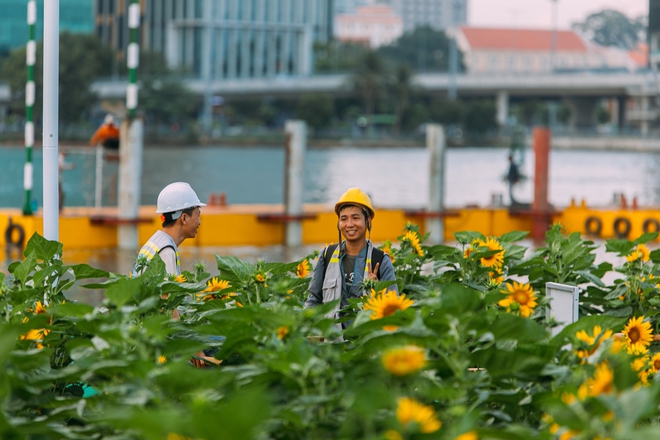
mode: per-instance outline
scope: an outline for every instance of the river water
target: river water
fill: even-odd
[[[188,147],[147,147],[144,152],[142,187],[142,204],[155,204],[159,190],[172,181],[189,181],[203,201],[212,193],[225,192],[229,203],[283,203],[284,153],[282,148],[268,147],[235,147],[192,146]],[[370,194],[376,207],[423,208],[428,197],[429,167],[427,150],[420,148],[329,148],[308,150],[305,159],[304,202],[333,204],[348,187],[359,186]],[[636,196],[641,205],[660,205],[660,153],[560,150],[551,152],[549,192],[550,202],[559,208],[569,204],[572,198],[579,202],[584,198],[590,206],[605,206],[612,203],[614,193],[622,193],[630,200]],[[446,156],[445,205],[450,208],[471,205],[486,206],[492,202],[493,194],[502,194],[504,203],[508,203],[508,190],[503,178],[508,168],[508,150],[500,148],[480,148],[449,149]],[[194,262],[204,262],[211,273],[217,274],[214,255],[233,255],[252,263],[260,258],[270,261],[294,261],[312,252],[318,245],[289,249],[283,246],[195,248],[185,246],[181,248],[183,267],[190,270]],[[95,176],[94,153],[91,149],[68,149],[66,160],[76,166],[62,173],[67,206],[93,206]],[[4,172],[0,173],[0,207],[21,207],[23,202],[23,166],[25,153],[22,148],[0,147],[0,163],[4,163]],[[111,249],[96,251],[67,250],[65,245],[64,260],[66,264],[85,263],[114,272],[129,273],[136,253]],[[528,151],[522,170],[530,178],[515,189],[519,201],[532,201],[534,152]],[[116,162],[106,162],[103,174],[104,187],[103,204],[116,204]],[[34,197],[41,206],[42,182],[42,155],[39,149],[35,153]],[[94,302],[101,299],[101,292],[89,292],[76,288],[71,295]],[[0,262],[0,269],[4,271],[14,255]]]
[[[141,203],[155,205],[158,193],[167,184],[174,181],[188,181],[204,202],[211,193],[225,193],[230,204],[283,202],[284,152],[282,148],[264,147],[189,146],[185,147],[147,147],[144,151]],[[428,197],[429,168],[427,151],[422,148],[328,148],[308,150],[305,157],[304,202],[333,204],[348,187],[358,186],[370,194],[375,205],[382,207],[423,208]],[[660,205],[660,153],[560,150],[551,152],[549,192],[550,202],[559,208],[568,205],[573,197],[578,202],[584,198],[590,206],[602,206],[612,203],[614,193],[622,193],[630,200],[636,196],[641,205]],[[464,148],[448,149],[446,157],[445,204],[449,208],[470,205],[484,206],[491,203],[493,194],[501,194],[508,202],[508,190],[503,178],[508,168],[508,150],[500,148]],[[95,165],[93,149],[68,149],[66,160],[76,167],[61,174],[67,206],[94,206]],[[4,172],[0,173],[0,207],[20,207],[23,203],[23,167],[25,155],[23,148],[0,147],[0,163],[5,163]],[[103,174],[103,205],[116,204],[116,162],[106,162]],[[518,201],[532,201],[534,154],[529,151],[521,171],[530,178],[516,187]],[[42,181],[42,157],[40,149],[34,152],[34,198],[41,207]]]

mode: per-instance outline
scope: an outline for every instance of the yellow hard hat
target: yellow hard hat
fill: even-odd
[[[369,213],[371,218],[374,218],[375,214],[372,204],[371,200],[367,194],[356,187],[352,188],[349,188],[339,199],[335,206],[335,211],[337,215],[339,215],[339,211],[342,205],[351,204],[358,205],[366,209]]]

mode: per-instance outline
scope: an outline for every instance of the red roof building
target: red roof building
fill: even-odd
[[[341,41],[347,41],[365,43],[373,48],[391,43],[400,37],[403,33],[403,23],[400,17],[395,13],[391,7],[384,5],[371,5],[357,8],[355,13],[351,14],[341,14],[336,16],[334,26],[335,38]]]
[[[527,29],[480,28],[464,26],[460,28],[457,37],[457,42],[464,55],[464,62],[469,73],[541,73],[562,70],[613,69],[635,69],[636,65],[628,55],[614,56],[613,52],[589,42],[572,30],[559,30],[555,32],[549,30]]]

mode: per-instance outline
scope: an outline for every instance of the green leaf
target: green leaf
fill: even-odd
[[[536,343],[548,338],[549,334],[545,328],[531,319],[513,315],[508,313],[501,313],[496,320],[491,323],[483,323],[486,330],[491,332],[497,341],[510,339],[528,343]]]
[[[649,232],[643,234],[633,242],[635,245],[644,244],[656,239],[660,233],[656,232]]]
[[[244,262],[233,256],[226,256],[222,257],[215,255],[218,268],[220,271],[220,278],[228,281],[232,284],[236,286],[243,284],[249,281],[256,269],[250,264]]]
[[[600,287],[605,287],[605,285],[600,278],[596,276],[590,272],[582,270],[577,270],[573,273],[580,275],[596,285]]]
[[[86,264],[78,264],[70,267],[73,271],[76,279],[101,278],[105,278],[109,276],[108,272],[103,270],[94,268]]]
[[[484,235],[478,232],[470,231],[464,231],[462,232],[458,232],[454,233],[457,242],[461,244],[471,244],[473,240],[479,239],[483,240],[485,239]]]
[[[66,302],[66,303],[53,306],[48,309],[50,313],[56,316],[62,316],[66,317],[70,316],[75,317],[82,317],[94,311],[94,308],[90,305],[82,303]]]
[[[606,240],[606,252],[615,252],[622,256],[628,255],[636,245],[636,244],[627,240],[615,239]]]
[[[26,256],[33,251],[37,260],[48,261],[52,259],[56,255],[62,255],[62,244],[56,241],[51,241],[46,239],[37,233],[35,232],[29,240],[24,251],[24,256]]]
[[[650,259],[653,263],[658,264],[660,263],[660,249],[656,249],[656,250],[651,251],[650,255]]]
[[[441,295],[442,301],[442,309],[448,313],[460,315],[468,311],[476,309],[481,302],[479,293],[473,289],[458,283],[452,283],[443,288]]]
[[[522,240],[526,238],[529,234],[529,232],[523,231],[512,231],[502,235],[499,239],[500,243],[509,242],[514,242]]]
[[[138,278],[131,279],[127,278],[119,281],[111,286],[106,290],[105,295],[110,301],[112,303],[118,307],[121,307],[137,296],[140,290],[142,281]]]
[[[34,252],[30,252],[27,256],[27,258],[23,261],[14,269],[13,274],[16,279],[20,280],[21,284],[24,286],[27,280],[28,276],[36,266],[36,260]]]

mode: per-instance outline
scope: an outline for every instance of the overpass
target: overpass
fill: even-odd
[[[634,73],[622,72],[612,73],[577,72],[533,75],[512,74],[504,75],[464,74],[452,79],[450,75],[442,73],[431,73],[417,74],[412,82],[433,94],[445,95],[454,82],[460,97],[496,98],[498,122],[502,125],[506,123],[510,100],[536,98],[540,99],[565,100],[574,110],[573,126],[593,126],[593,113],[599,100],[603,98],[615,98],[618,124],[621,128],[628,122],[639,125],[643,133],[648,132],[650,123],[656,119],[659,113],[652,105],[651,98],[657,96],[660,89],[655,75],[651,72],[640,72]],[[216,80],[209,82],[199,79],[183,79],[190,89],[199,94],[205,93],[209,87],[214,95],[220,95],[226,98],[264,97],[279,98],[291,98],[307,93],[328,93],[334,96],[346,96],[356,94],[351,85],[351,74],[335,74],[337,75],[287,76],[255,79],[249,78]],[[120,98],[125,96],[126,81],[99,81],[93,86],[102,98]],[[632,99],[632,108],[628,105]]]
[[[619,125],[624,125],[626,121],[640,124],[643,132],[658,115],[657,109],[652,108],[652,98],[658,96],[660,90],[656,76],[651,72],[623,73],[603,73],[577,72],[533,75],[510,74],[506,75],[482,75],[472,74],[458,75],[454,79],[459,96],[468,97],[495,98],[497,102],[498,122],[505,123],[510,100],[531,98],[546,99],[564,99],[575,109],[576,125],[591,125],[591,118],[598,100],[602,98],[616,98]],[[336,75],[278,76],[270,78],[243,78],[216,80],[209,82],[195,78],[180,78],[192,91],[203,95],[210,86],[212,94],[228,98],[269,97],[274,98],[292,98],[307,93],[328,93],[334,96],[345,96],[354,95],[350,74],[334,74]],[[446,94],[452,84],[452,78],[446,73],[425,73],[414,76],[413,83],[433,94]],[[122,99],[126,93],[126,81],[103,80],[95,82],[92,87],[102,99]],[[10,94],[8,86],[0,84],[0,104],[8,102]],[[628,109],[628,102],[632,98],[632,107]]]

